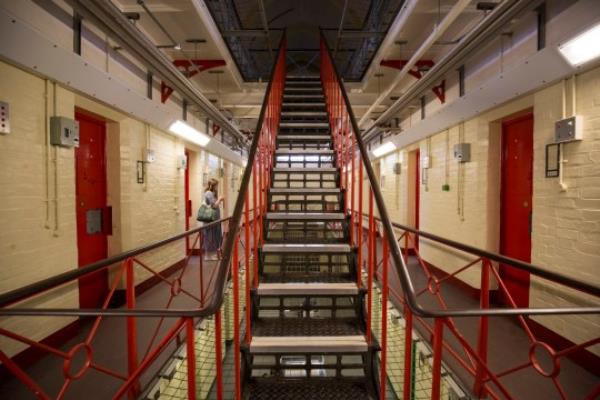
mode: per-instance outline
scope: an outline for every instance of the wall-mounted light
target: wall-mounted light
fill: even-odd
[[[210,141],[210,137],[204,134],[182,121],[178,120],[170,124],[169,131],[171,132],[187,141],[194,143],[204,148]]]
[[[396,146],[391,142],[386,142],[375,149],[371,152],[377,157],[380,157],[395,150]]]
[[[559,46],[558,50],[567,61],[573,66],[579,66],[588,62],[600,56],[600,24],[596,24],[596,25]]]

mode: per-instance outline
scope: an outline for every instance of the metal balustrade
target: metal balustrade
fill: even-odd
[[[314,391],[302,381],[311,378],[327,378],[339,396],[353,396],[353,387],[372,397],[414,399],[519,398],[507,380],[527,369],[552,383],[557,398],[570,398],[570,389],[560,382],[566,358],[599,345],[600,336],[558,349],[534,332],[529,316],[600,315],[600,287],[538,267],[391,222],[343,85],[322,35],[320,47],[321,71],[310,90],[299,87],[300,79],[288,79],[292,84],[284,101],[286,44],[284,34],[274,66],[232,217],[215,223],[228,224],[221,260],[210,270],[191,251],[202,243],[205,226],[0,295],[0,316],[13,318],[60,317],[89,318],[81,323],[85,332],[66,349],[49,345],[3,327],[0,336],[39,350],[62,361],[54,372],[63,378],[52,394],[0,349],[0,362],[39,399],[64,398],[74,384],[84,384],[91,371],[105,375],[110,381],[100,392],[114,398],[206,399],[243,398],[314,398]],[[517,308],[494,264],[509,265],[556,284],[588,294],[594,305],[556,308]],[[104,268],[111,272],[110,290],[100,309],[31,308],[28,300],[42,294],[51,295]],[[499,367],[489,351],[491,341],[490,324],[497,319],[512,319],[529,341],[519,363]],[[480,268],[480,291],[476,306],[453,308],[445,293],[453,278],[466,270]],[[421,257],[416,243],[434,242],[448,251],[461,251],[474,256],[467,264],[443,276]],[[169,246],[183,246],[191,244],[180,270],[166,277],[146,255]],[[134,285],[142,272],[167,290],[162,304],[145,307]],[[102,330],[118,338],[113,351],[121,356],[117,365],[105,363],[112,359],[94,348]],[[282,110],[291,114],[304,107],[313,117],[325,106],[328,129],[316,116],[307,123],[302,114],[291,115],[293,122],[279,123]],[[508,302],[507,307],[493,306],[490,287],[495,283]],[[318,332],[294,343],[282,338],[294,330]],[[287,273],[301,286],[280,286]],[[114,308],[117,293],[123,293],[124,307]],[[600,395],[600,385],[595,385],[588,395],[590,399]],[[303,144],[300,135],[314,136],[311,144]],[[138,335],[142,326],[148,335],[140,344]],[[284,319],[289,325],[273,324],[276,318]],[[355,387],[342,384],[343,378],[356,383]],[[319,251],[312,255],[311,246],[319,245]]]

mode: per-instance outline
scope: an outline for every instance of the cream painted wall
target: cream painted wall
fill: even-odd
[[[54,114],[54,86],[41,78],[0,61],[0,100],[8,102],[11,108],[11,134],[0,136],[0,223],[3,227],[0,246],[0,293],[20,287],[77,267],[77,241],[75,211],[75,167],[73,150],[46,146],[46,117]],[[153,128],[118,111],[57,86],[56,95],[56,115],[74,118],[75,108],[105,120],[107,128],[107,161],[108,205],[113,206],[113,235],[108,237],[109,256],[183,232],[185,224],[184,170],[177,168],[178,156],[183,155],[186,145],[192,150],[192,197],[196,206],[203,190],[201,171],[209,176],[218,176],[222,160],[210,154],[213,163],[208,163],[208,153],[169,134]],[[74,320],[69,318],[15,318],[0,320],[0,326],[39,341]],[[78,288],[74,285],[68,285],[19,306],[78,308]],[[184,242],[180,241],[138,257],[158,272],[183,259],[185,254]],[[146,184],[138,184],[136,166],[147,146],[155,150],[156,162],[147,165]],[[9,355],[14,355],[26,347],[0,336],[0,348]],[[136,284],[148,278],[151,274],[139,266],[135,270]],[[233,204],[237,193],[237,185],[229,197],[229,204]],[[231,173],[240,169],[229,167]]]
[[[499,225],[501,125],[502,121],[533,110],[534,118],[534,166],[532,263],[595,284],[600,284],[598,269],[600,262],[600,96],[600,67],[577,77],[576,94],[576,113],[584,119],[584,140],[564,145],[566,163],[564,167],[565,181],[569,188],[566,192],[561,191],[556,178],[545,178],[545,145],[553,140],[554,122],[562,117],[562,85],[558,84],[511,102],[451,128],[385,156],[380,160],[387,178],[383,189],[386,205],[394,222],[411,225],[407,184],[410,174],[408,170],[408,153],[419,146],[422,157],[429,153],[431,165],[427,172],[427,185],[420,184],[420,229],[470,245],[495,252],[499,251]],[[530,289],[530,307],[563,307],[597,303],[597,300],[533,277]],[[600,326],[600,316],[575,316],[571,317],[533,317],[540,323],[575,342],[582,342],[596,335]],[[467,263],[472,257],[442,248],[425,240],[420,241],[420,252],[424,259],[442,270],[451,273]],[[471,161],[460,166],[453,158],[453,146],[460,141],[471,143]],[[477,267],[457,275],[459,279],[475,288],[480,288],[480,273]],[[402,160],[402,173],[396,180],[389,180],[391,166],[395,160]],[[571,113],[570,90],[567,90],[567,114]],[[450,191],[441,191],[444,183],[450,184]]]
[[[46,146],[48,125],[46,115],[56,115],[74,118],[74,95],[68,91],[52,85],[39,78],[0,62],[0,100],[8,102],[10,106],[11,133],[0,137],[0,227],[0,292],[2,293],[77,267],[75,208],[74,152],[70,149],[50,148]],[[31,339],[39,340],[74,320],[63,317],[44,319],[14,317],[1,319],[0,326],[20,334],[27,334]],[[78,307],[78,293],[75,285],[67,285],[61,289],[20,304],[24,307]],[[26,346],[0,336],[0,348],[11,356]]]

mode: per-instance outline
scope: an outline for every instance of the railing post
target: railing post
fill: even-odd
[[[245,270],[246,268],[245,277],[245,288],[246,310],[245,325],[246,323],[245,339],[248,344],[250,340],[250,338],[251,304],[250,306],[251,296],[250,297],[251,289],[251,282],[250,278],[251,274],[250,259],[250,233],[249,210],[249,194],[247,190],[245,197],[245,209],[244,213],[245,231]],[[256,215],[256,210],[253,211]],[[256,265],[256,260],[254,262]]]
[[[215,314],[215,350],[216,372],[216,394],[217,400],[223,400],[223,384],[222,361],[223,363],[222,354],[222,345],[221,341],[222,339],[221,312],[220,308]]]
[[[404,253],[403,257],[404,257],[405,264],[408,264],[409,246],[409,237],[410,233],[409,231],[405,231],[404,240]]]
[[[200,231],[199,234],[199,241],[198,239],[199,245],[199,286],[200,294],[200,306],[203,307],[204,305],[204,300],[203,267],[203,244],[204,236],[202,231]]]
[[[362,261],[363,245],[362,241],[363,235],[363,162],[362,157],[359,156],[359,162],[358,193],[358,227],[357,225],[358,233],[357,237],[358,241],[357,258],[358,258],[357,267],[357,281],[358,287],[362,287]]]
[[[382,283],[381,330],[381,351],[380,399],[386,399],[387,368],[386,368],[387,358],[387,322],[388,318],[387,313],[388,291],[388,269],[389,251],[387,238],[384,232],[383,234],[382,263]]]
[[[241,394],[240,357],[240,330],[239,319],[240,315],[239,304],[239,275],[238,248],[239,236],[237,234],[233,251],[233,258],[231,267],[233,284],[233,317],[234,339],[234,381],[235,388],[234,392],[235,394],[234,398],[237,400],[241,400]]]
[[[412,335],[413,317],[412,312],[406,304],[404,306],[405,327],[404,360],[404,371],[403,394],[403,399],[408,400],[412,399],[412,346],[413,346]]]
[[[137,334],[136,317],[128,316],[127,319],[127,342],[128,364],[128,370],[129,376],[134,374],[138,366],[137,339]],[[135,292],[135,285],[134,266],[132,257],[125,260],[126,265],[126,298],[127,308],[130,310],[135,309],[136,305]],[[140,388],[139,381],[136,380],[132,385],[128,396],[133,399],[136,398]]]
[[[437,317],[439,318],[435,318],[434,327],[434,333],[432,347],[433,354],[432,377],[432,381],[431,400],[439,400],[441,393],[441,372],[443,341],[443,329],[444,319]]]
[[[187,370],[188,400],[196,400],[196,368],[195,345],[195,338],[194,336],[195,332],[193,318],[186,318],[186,346]]]
[[[367,342],[370,344],[372,340],[372,318],[373,296],[373,281],[375,242],[373,206],[373,191],[370,187],[369,194],[369,202],[368,209],[369,213],[368,234],[367,273],[367,292],[368,296],[367,313]]]
[[[253,273],[253,283],[256,288],[258,285],[258,248],[259,244],[258,240],[259,220],[259,213],[262,213],[262,210],[259,210],[257,202],[258,190],[258,173],[259,165],[257,160],[254,165],[254,171],[252,172],[253,180],[253,207],[254,211],[253,226],[253,248],[254,252]]]
[[[355,153],[354,140],[352,137],[351,142],[351,148],[350,152],[351,160],[351,181],[352,179],[351,188],[351,194],[350,217],[350,239],[351,245],[354,245],[355,237],[355,188],[356,184],[355,177]]]
[[[479,325],[477,347],[477,352],[482,363],[487,363],[488,343],[488,331],[489,325],[488,317],[482,315],[479,319]],[[481,279],[480,302],[480,306],[481,310],[489,308],[489,279],[491,264],[489,260],[484,258],[481,263]],[[485,388],[485,382],[486,374],[484,366],[478,362],[476,366],[474,387],[473,390],[475,395],[479,397],[484,397],[486,393]]]

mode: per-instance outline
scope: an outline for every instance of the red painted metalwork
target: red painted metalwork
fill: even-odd
[[[80,145],[75,150],[75,169],[77,238],[78,264],[81,267],[107,257],[107,237],[105,229],[92,233],[87,230],[87,212],[102,212],[102,220],[107,219],[105,210],[107,205],[106,156],[105,157],[106,129],[105,122],[80,112],[76,112],[76,118],[80,126]],[[81,308],[96,308],[100,306],[108,291],[108,274],[106,270],[102,270],[79,279],[79,304]]]
[[[216,312],[214,317],[215,329],[215,353],[216,375],[216,384],[215,382],[217,400],[223,400],[223,372],[222,359],[223,361],[222,352],[222,323],[221,312],[220,310]]]
[[[238,244],[239,239],[239,235],[236,235],[236,244],[234,248],[232,266],[231,266],[233,286],[233,316],[234,338],[234,395],[236,400],[241,400],[241,376],[240,372],[241,368],[240,351],[240,321],[239,276],[239,267],[238,254],[239,248]]]
[[[358,241],[357,243],[358,249],[357,256],[358,260],[357,265],[357,283],[359,287],[362,287],[362,266],[363,258],[362,260],[363,244],[362,240],[363,238],[363,222],[362,218],[363,212],[363,166],[362,160],[359,155],[359,157],[358,195],[358,219],[357,217],[358,229],[357,237]]]
[[[209,69],[227,65],[224,60],[206,60],[196,59],[192,60],[184,59],[177,59],[172,62],[187,78],[190,78],[201,72]],[[163,81],[161,81],[161,102],[165,103],[173,92],[173,89]],[[197,67],[192,67],[194,65]]]
[[[444,320],[440,318],[436,318],[434,323],[433,346],[432,351],[433,351],[432,380],[431,396],[432,400],[440,399],[441,391],[441,374],[443,333]]]
[[[130,377],[134,374],[138,367],[137,328],[135,317],[129,316],[131,317],[127,317],[127,341],[128,363],[128,372]],[[130,258],[125,261],[126,275],[126,300],[128,309],[135,309],[135,284],[133,259]],[[135,398],[139,392],[139,382],[134,380],[129,398]]]
[[[432,87],[432,91],[434,93],[443,105],[445,102],[445,88],[446,80],[444,79],[437,85]]]
[[[186,318],[186,356],[188,361],[187,364],[187,378],[188,388],[187,386],[188,398],[190,400],[196,400],[196,366],[195,359],[196,361],[195,352],[195,334],[194,323],[193,318]]]
[[[418,60],[413,67],[408,73],[418,79],[422,78],[422,71],[431,69],[434,65],[434,61],[429,59],[423,60]],[[381,66],[384,66],[397,69],[401,71],[408,62],[408,60],[402,59],[391,59],[387,60],[382,60],[380,63]]]
[[[386,399],[387,367],[387,334],[388,310],[387,306],[388,300],[388,270],[389,248],[388,241],[383,238],[382,242],[383,246],[382,251],[382,279],[381,284],[382,296],[381,305],[382,303],[381,322],[381,339],[380,384],[380,399]]]
[[[532,206],[533,170],[533,115],[529,114],[522,117],[503,123],[502,144],[502,169],[501,200],[500,253],[506,256],[527,262],[531,260],[531,228]],[[501,264],[499,269],[508,290],[518,306],[526,308],[529,304],[529,273],[513,268],[509,265]],[[503,297],[504,302],[507,303],[507,298]]]
[[[244,216],[244,220],[245,240],[244,244],[245,260],[246,271],[245,272],[245,305],[246,303],[245,312],[246,310],[245,321],[246,326],[245,333],[245,340],[248,344],[251,339],[251,307],[249,306],[251,302],[251,285],[250,250],[251,250],[250,239],[249,204],[249,191],[247,191],[245,195]]]
[[[374,212],[373,207],[373,193],[371,189],[369,192],[369,202],[368,209],[369,213],[368,228],[368,236],[367,275],[367,297],[368,301],[367,306],[367,342],[371,344],[372,338],[372,325],[373,291],[373,278],[375,259],[375,251],[376,253],[375,242],[376,238],[375,233]]]
[[[413,314],[409,307],[404,302],[405,331],[404,332],[404,372],[403,393],[404,399],[410,399],[412,390],[412,353],[413,339],[412,341],[413,333]],[[396,294],[396,298],[401,297]]]
[[[480,307],[486,310],[489,306],[489,283],[489,277],[492,266],[489,260],[482,260],[481,267],[481,284]],[[477,351],[480,358],[487,363],[488,339],[488,332],[489,324],[488,317],[481,315],[479,323]],[[485,397],[485,389],[483,384],[486,377],[481,365],[477,365],[476,370],[474,387],[473,392],[480,397]]]

